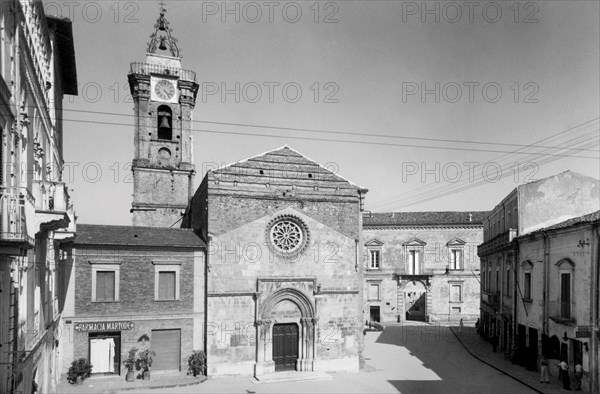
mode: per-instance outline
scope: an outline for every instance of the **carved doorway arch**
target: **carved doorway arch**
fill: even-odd
[[[296,364],[296,371],[313,371],[313,364],[315,353],[316,324],[315,305],[303,291],[293,288],[279,288],[257,304],[256,337],[256,361],[255,372],[256,376],[267,374],[275,371],[275,363],[273,359],[273,325],[278,324],[296,324],[298,328],[298,358]]]

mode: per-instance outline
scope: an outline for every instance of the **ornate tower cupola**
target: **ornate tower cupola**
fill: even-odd
[[[165,15],[166,10],[161,2],[159,17],[154,26],[155,30],[151,35],[147,48],[146,62],[132,62],[128,78],[131,92],[134,102],[134,156],[132,164],[134,187],[132,209],[134,226],[168,227],[177,226],[191,197],[194,173],[192,137],[192,114],[198,90],[195,72],[183,69],[181,64],[182,56]]]

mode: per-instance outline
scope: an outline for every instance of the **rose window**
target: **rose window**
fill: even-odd
[[[276,251],[285,255],[300,253],[302,249],[307,245],[308,233],[306,225],[298,218],[291,215],[284,215],[273,220],[268,228],[268,237],[272,246],[273,246]]]

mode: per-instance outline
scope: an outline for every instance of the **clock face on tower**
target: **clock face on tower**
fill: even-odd
[[[174,101],[176,94],[176,89],[174,81],[166,79],[157,79],[154,84],[154,88],[152,90],[152,99],[157,100],[163,101],[167,101],[171,102]]]

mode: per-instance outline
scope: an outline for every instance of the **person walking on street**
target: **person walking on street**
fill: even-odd
[[[581,385],[582,377],[583,373],[582,366],[578,361],[575,366],[575,390],[581,390]]]
[[[563,384],[563,389],[571,391],[570,385],[570,383],[569,368],[567,362],[563,359],[558,365],[560,371]]]
[[[461,317],[458,330],[459,336],[462,332],[463,328],[464,325],[463,320]]]
[[[541,359],[541,368],[540,383],[549,383],[548,364],[548,360],[547,358],[544,354]]]

